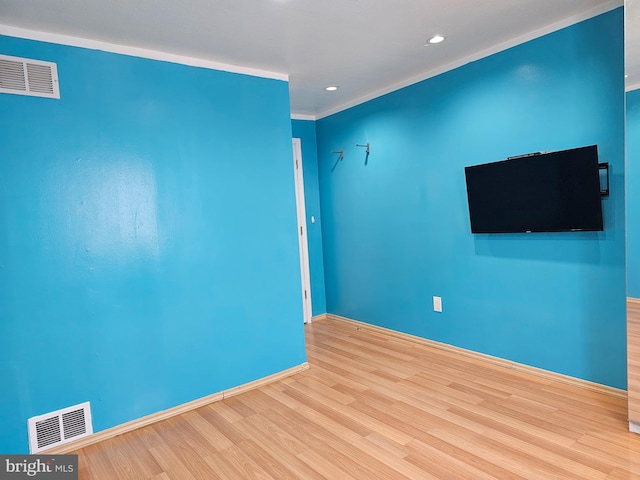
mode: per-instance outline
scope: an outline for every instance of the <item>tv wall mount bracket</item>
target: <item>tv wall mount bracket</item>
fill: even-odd
[[[600,192],[601,196],[609,196],[610,191],[609,170],[609,162],[598,163],[598,168],[601,175]],[[604,176],[604,184],[603,186],[602,176]]]

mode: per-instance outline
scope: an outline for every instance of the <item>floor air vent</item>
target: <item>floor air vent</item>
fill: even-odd
[[[0,55],[0,93],[9,93],[22,95],[35,96],[60,99],[60,95],[57,72],[57,66],[55,63],[9,56],[4,55]]]
[[[37,453],[44,450],[68,443],[93,433],[91,419],[90,402],[85,403],[46,414],[30,418],[28,421],[29,441],[31,454]]]

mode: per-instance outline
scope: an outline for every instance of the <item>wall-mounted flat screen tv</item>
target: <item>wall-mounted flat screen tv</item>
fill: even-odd
[[[597,145],[567,150],[527,155],[490,163],[466,167],[465,172],[471,228],[472,233],[510,233],[588,231],[603,231],[603,222]]]

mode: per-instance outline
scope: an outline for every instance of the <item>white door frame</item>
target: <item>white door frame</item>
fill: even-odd
[[[302,162],[301,142],[300,138],[293,138],[292,141],[294,166],[295,180],[296,204],[298,228],[299,251],[302,287],[303,317],[304,323],[311,323],[312,313],[309,261],[307,237],[306,208],[305,210],[304,188]]]

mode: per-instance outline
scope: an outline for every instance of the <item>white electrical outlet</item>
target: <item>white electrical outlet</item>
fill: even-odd
[[[438,296],[434,296],[433,299],[433,308],[435,312],[442,312],[442,298]]]

